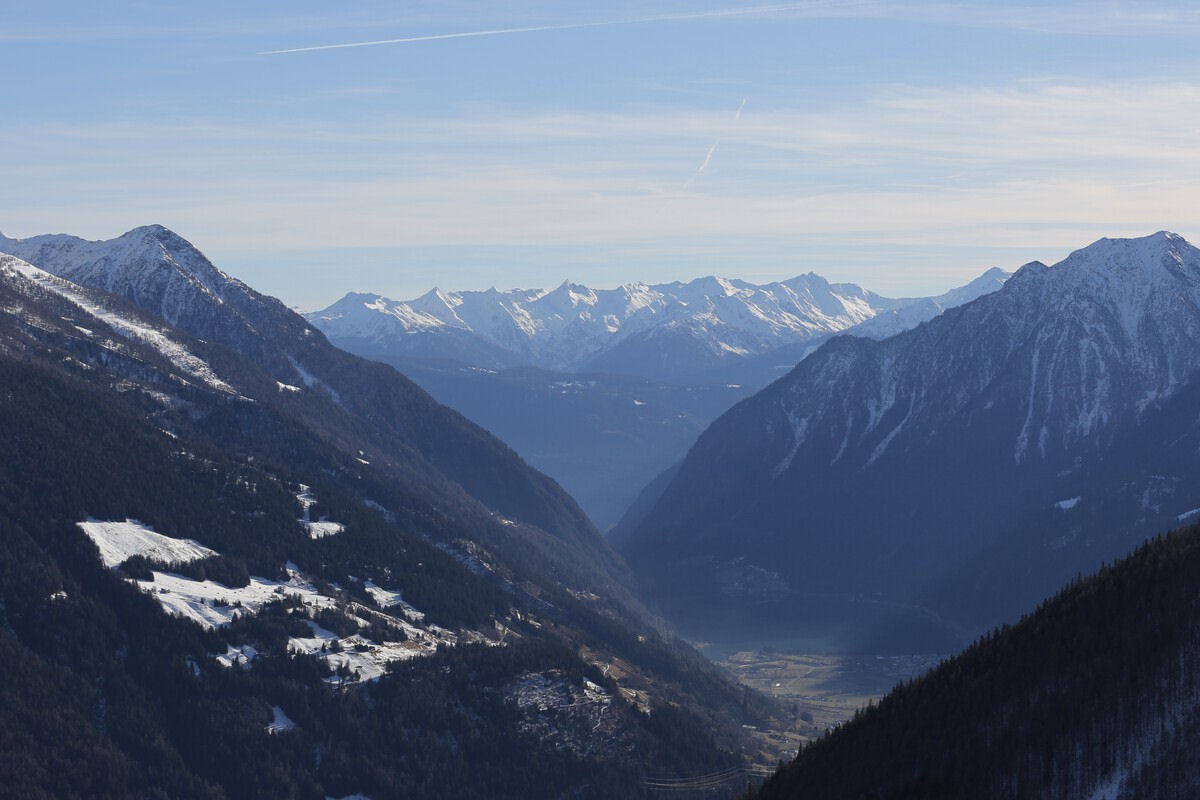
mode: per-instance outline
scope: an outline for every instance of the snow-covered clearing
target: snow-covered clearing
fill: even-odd
[[[1185,512],[1177,516],[1178,521],[1184,521],[1200,514],[1200,508],[1196,508]]]
[[[1082,498],[1080,495],[1072,498],[1062,500],[1055,503],[1055,507],[1060,510],[1065,511],[1071,510],[1079,503]]]
[[[401,592],[384,589],[367,580],[364,587],[368,593],[381,608],[391,611],[400,610],[411,622],[421,622],[424,618],[425,614],[402,600]]]
[[[166,563],[185,563],[217,555],[216,551],[210,549],[192,540],[169,537],[158,533],[138,520],[128,519],[122,522],[98,521],[90,518],[77,524],[99,549],[101,558],[106,567],[116,567],[132,556],[140,555],[153,560]]]
[[[308,531],[310,538],[317,539],[342,533],[345,528],[341,523],[329,521],[323,517],[317,521],[304,521],[303,523]]]
[[[285,713],[280,706],[276,705],[272,707],[273,719],[265,728],[268,734],[273,735],[290,731],[295,728],[295,724]]]
[[[311,487],[305,484],[300,484],[300,492],[295,495],[302,508],[303,515],[299,522],[309,533],[310,538],[317,539],[342,533],[345,529],[344,525],[329,520],[323,516],[316,521],[311,520],[311,507],[317,503],[315,496],[311,491]]]
[[[246,587],[231,588],[213,581],[197,581],[180,575],[154,571],[152,580],[135,580],[139,588],[155,597],[167,613],[193,621],[202,626],[211,629],[228,624],[243,614],[256,614],[269,602],[297,595],[306,606],[314,608],[334,608],[337,604],[334,599],[321,594],[293,571],[287,584],[252,576]]]
[[[288,649],[294,652],[318,656],[336,673],[340,671],[342,675],[335,675],[326,680],[338,684],[346,677],[354,676],[363,681],[374,680],[384,675],[389,663],[433,654],[440,645],[455,645],[458,636],[451,632],[431,625],[427,630],[396,620],[397,626],[403,630],[407,641],[400,642],[388,641],[376,643],[356,634],[340,638],[334,633],[310,621],[309,625],[313,633],[311,637],[289,639]]]
[[[402,600],[401,594],[367,582],[367,592],[390,613],[384,614],[366,605],[321,594],[293,562],[286,563],[287,582],[251,576],[247,586],[232,588],[211,580],[197,580],[169,572],[151,571],[151,579],[128,579],[141,590],[156,599],[165,612],[211,630],[227,625],[242,615],[256,615],[268,602],[297,597],[306,611],[340,609],[363,628],[373,619],[384,622],[396,630],[395,641],[376,642],[358,634],[342,637],[307,619],[312,636],[290,638],[287,647],[290,652],[317,656],[337,674],[327,680],[336,684],[349,680],[373,680],[385,674],[389,663],[429,655],[444,645],[456,645],[459,634],[424,622],[425,614]],[[160,535],[133,519],[118,523],[89,520],[78,525],[99,547],[103,563],[111,569],[133,555],[143,555],[167,562],[189,561],[219,554],[195,542]],[[250,669],[259,652],[251,645],[227,646],[225,653],[212,656],[222,667]],[[298,496],[307,516],[309,507],[316,502],[306,485]],[[466,632],[470,640],[492,641],[479,634]]]

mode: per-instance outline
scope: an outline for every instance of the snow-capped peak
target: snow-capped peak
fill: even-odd
[[[42,235],[21,239],[0,238],[0,252],[7,252],[79,285],[95,287],[125,297],[174,325],[194,311],[199,300],[218,305],[225,302],[230,291],[247,291],[245,286],[218,269],[192,245],[173,231],[157,224],[135,228],[111,240],[91,241],[63,234]]]
[[[578,369],[632,337],[661,330],[700,339],[706,352],[745,356],[847,330],[885,312],[916,303],[918,299],[892,300],[875,295],[853,284],[831,284],[813,272],[786,281],[762,285],[718,276],[656,285],[634,282],[611,289],[596,289],[566,280],[552,290],[498,290],[451,292],[435,289],[411,301],[395,301],[376,295],[349,294],[327,309],[310,314],[307,318],[335,340],[373,341],[380,345],[411,334],[456,331],[475,336],[485,346],[509,353],[508,361],[559,369]],[[913,324],[1002,284],[1003,272],[986,276],[930,311],[922,313]]]
[[[798,421],[810,416],[813,408],[849,408],[840,424],[849,430],[856,414],[871,420],[862,436],[878,436],[875,426],[892,408],[904,409],[892,434],[945,424],[933,416],[951,417],[974,408],[1020,408],[1011,454],[1015,462],[1052,457],[1088,442],[1098,447],[1097,433],[1172,393],[1200,368],[1200,251],[1175,234],[1163,232],[1135,239],[1102,239],[1073,253],[1053,267],[1034,261],[1022,267],[1002,287],[957,311],[951,320],[887,340],[876,350],[855,351],[855,357],[872,359],[879,371],[876,395],[860,398],[868,410],[864,413],[822,394],[824,382],[843,379],[852,362],[846,354],[829,352],[808,367],[829,371],[823,379],[797,378],[796,395],[810,397],[812,408],[791,410]],[[980,276],[985,288],[1004,276],[993,273]],[[866,333],[886,318],[878,317],[854,332]],[[880,445],[886,449],[893,441],[889,434]]]

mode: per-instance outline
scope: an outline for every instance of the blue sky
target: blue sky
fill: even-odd
[[[354,288],[407,298],[431,288],[553,286],[566,279],[598,286],[683,279],[712,273],[763,281],[811,271],[894,295],[940,292],[996,264],[1011,268],[1035,258],[1051,262],[1101,236],[1139,235],[1166,228],[1200,239],[1200,13],[1183,4],[1103,3],[708,2],[512,3],[428,2],[49,2],[0,10],[0,74],[4,75],[6,121],[0,133],[0,230],[11,237],[58,231],[104,239],[150,221],[166,224],[194,242],[225,270],[292,304],[316,309]],[[539,26],[553,29],[269,55],[265,51]]]

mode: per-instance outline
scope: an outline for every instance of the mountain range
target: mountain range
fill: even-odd
[[[553,371],[611,373],[684,384],[717,382],[720,371],[787,346],[810,343],[853,329],[878,339],[908,328],[1002,285],[1008,273],[993,268],[969,284],[937,297],[889,299],[850,283],[832,284],[814,273],[764,285],[714,276],[660,285],[628,284],[612,289],[594,289],[566,281],[555,289],[445,292],[435,288],[418,299],[402,302],[371,294],[349,293],[329,307],[305,316],[344,349],[387,361],[397,358],[449,359],[492,369],[527,365]]]
[[[831,339],[778,382],[727,412],[703,434],[656,501],[622,533],[627,560],[683,630],[702,638],[797,636],[833,647],[943,651],[1031,607],[1071,577],[1127,552],[1148,534],[1176,525],[1200,506],[1195,407],[1200,364],[1200,252],[1176,234],[1162,232],[1139,239],[1100,240],[1051,267],[1036,262],[1023,266],[1000,289],[883,341],[847,336]]]
[[[432,292],[416,300],[401,303],[372,294],[348,294],[329,308],[306,315],[340,348],[393,365],[441,401],[485,427],[566,488],[602,531],[611,528],[632,504],[642,486],[682,458],[700,433],[727,408],[776,379],[835,332],[884,338],[1001,286],[1008,274],[993,268],[967,285],[935,298],[887,299],[851,284],[831,284],[814,273],[763,286],[715,277],[655,286],[633,284],[606,291],[565,283],[553,291]]]
[[[8,792],[21,796],[306,797],[344,796],[525,797],[532,791],[600,797],[646,795],[646,774],[695,774],[714,764],[732,768],[763,757],[753,726],[786,726],[771,703],[729,682],[643,609],[628,570],[566,493],[491,436],[387,367],[339,351],[296,313],[221,272],[180,236],[151,225],[102,243],[58,235],[0,241],[0,479],[0,666],[7,679],[0,697],[0,776]]]

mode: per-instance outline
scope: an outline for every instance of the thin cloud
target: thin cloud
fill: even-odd
[[[737,242],[748,264],[769,244],[827,237],[873,246],[896,242],[912,245],[1082,244],[1094,237],[1173,228],[1187,235],[1200,228],[1200,188],[1192,178],[1200,167],[1194,132],[1200,129],[1200,83],[1075,84],[1037,83],[1018,88],[925,89],[897,87],[823,107],[761,108],[736,120],[737,168],[733,181],[712,166],[729,148],[736,112],[639,107],[627,114],[570,113],[380,119],[367,123],[323,119],[275,124],[186,121],[92,125],[34,125],[17,121],[0,132],[0,170],[22,189],[0,202],[5,232],[21,236],[64,227],[86,235],[110,235],[144,219],[162,219],[214,248],[328,247],[330,242],[353,242],[358,246],[569,247],[585,241],[595,253],[645,240]],[[682,177],[697,171],[696,152],[707,158],[705,193],[682,191]],[[726,132],[711,155],[715,132]]]
[[[781,14],[814,17],[841,17],[890,20],[1099,36],[1126,35],[1155,31],[1182,34],[1200,31],[1200,10],[1185,5],[1156,3],[1082,2],[1063,3],[1059,1],[1015,5],[985,2],[880,2],[876,0],[810,0],[806,2],[736,7],[618,19],[501,28],[340,43],[262,51],[257,55],[276,55],[353,48],[639,24]]]
[[[702,11],[665,14],[618,20],[608,20],[506,28],[414,36],[379,40],[331,44],[264,51],[257,55],[278,55],[329,50],[496,36],[529,33],[641,24],[659,22],[683,21],[744,16],[756,16],[780,13],[822,10],[836,10],[877,5],[869,0],[812,0],[808,2],[736,8],[713,9]]]

